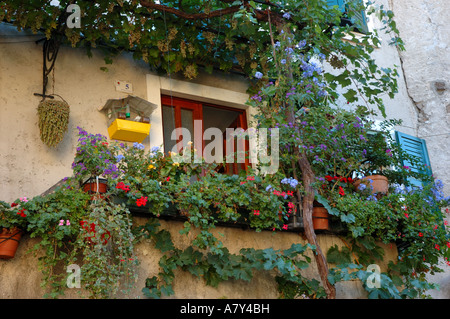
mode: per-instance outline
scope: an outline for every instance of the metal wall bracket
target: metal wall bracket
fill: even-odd
[[[49,39],[45,39],[43,46],[43,86],[42,93],[34,93],[35,96],[41,96],[43,99],[48,98],[55,98],[51,95],[46,95],[48,80],[50,74],[54,67],[60,45],[59,41],[53,38]]]

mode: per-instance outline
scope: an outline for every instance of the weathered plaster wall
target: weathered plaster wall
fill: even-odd
[[[391,0],[390,5],[395,15],[395,19],[401,36],[405,43],[406,50],[400,53],[408,93],[412,100],[418,113],[417,126],[417,136],[426,140],[431,164],[434,176],[443,181],[445,195],[450,196],[450,59],[450,27],[448,20],[450,13],[450,8],[448,0],[419,0],[399,1]],[[450,268],[444,264],[445,273],[433,275],[432,280],[441,286],[440,291],[433,291],[432,296],[436,298],[450,298]]]
[[[448,21],[450,10],[448,0],[413,0],[411,1],[391,1],[392,8],[395,14],[397,23],[401,36],[405,43],[406,50],[400,52],[408,93],[414,103],[418,113],[417,129],[419,137],[426,140],[434,176],[444,182],[447,197],[450,193],[450,174],[448,170],[450,161],[450,29]]]
[[[196,277],[180,270],[176,270],[173,287],[175,294],[168,298],[205,299],[227,298],[236,299],[242,298],[259,299],[278,299],[277,286],[274,278],[275,272],[254,272],[254,278],[249,282],[238,280],[230,280],[219,284],[217,288],[205,285],[202,278]],[[37,268],[39,254],[35,256],[28,252],[38,240],[25,236],[21,241],[15,258],[10,260],[0,260],[0,299],[41,299],[46,290],[40,288],[41,274]],[[218,227],[216,231],[218,236],[231,253],[238,253],[241,248],[253,247],[257,250],[272,247],[276,249],[287,249],[294,243],[307,244],[300,234],[286,233],[274,235],[271,231],[256,232],[234,228]],[[136,246],[136,254],[140,264],[138,268],[138,279],[132,290],[125,295],[118,295],[123,298],[145,298],[141,291],[145,284],[146,278],[157,275],[159,271],[158,264],[161,254],[150,241],[144,241]],[[336,294],[338,299],[347,299],[366,298],[367,294],[359,281],[348,281],[336,284]],[[183,227],[183,222],[161,221],[162,227],[170,231],[179,248],[186,248],[188,242],[185,236],[178,233]],[[319,235],[318,239],[321,247],[325,251],[330,247],[336,245],[343,248],[344,244],[337,236],[327,235]],[[397,252],[395,245],[384,245],[386,262],[380,265],[382,271],[386,271],[387,262],[396,260]],[[313,261],[310,267],[303,271],[303,276],[318,278],[316,265]],[[75,288],[66,290],[64,298],[78,298],[83,292]],[[145,222],[145,218],[135,218],[136,223],[140,224]],[[187,235],[191,240],[195,233],[191,233]],[[310,253],[309,257],[314,258]],[[219,231],[223,235],[218,235]]]

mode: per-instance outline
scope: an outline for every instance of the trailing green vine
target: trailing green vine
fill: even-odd
[[[39,103],[38,109],[38,113],[39,119],[38,124],[40,132],[40,137],[43,143],[50,147],[56,147],[62,140],[67,130],[68,126],[69,119],[70,109],[69,105],[64,101],[58,101],[46,99]]]
[[[237,280],[250,281],[254,275],[254,271],[268,271],[275,270],[277,274],[275,279],[278,284],[278,290],[283,298],[292,298],[300,296],[318,298],[322,298],[326,295],[316,279],[308,279],[302,276],[301,271],[309,266],[311,259],[306,255],[310,249],[313,253],[315,248],[310,245],[293,244],[290,248],[285,250],[242,248],[238,254],[232,254],[225,246],[212,250],[207,250],[194,243],[185,249],[176,248],[168,231],[159,229],[159,223],[157,219],[151,219],[144,226],[140,226],[138,230],[144,238],[153,240],[156,247],[164,254],[159,261],[160,271],[158,275],[147,279],[143,293],[149,298],[157,298],[174,294],[172,284],[175,277],[174,273],[175,269],[181,269],[195,276],[203,279],[208,286],[217,287],[221,282],[233,279]]]

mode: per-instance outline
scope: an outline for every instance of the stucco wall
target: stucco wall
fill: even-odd
[[[406,50],[400,53],[408,93],[418,113],[417,126],[417,136],[426,140],[433,174],[436,178],[443,181],[445,196],[450,196],[450,64],[450,26],[447,21],[450,14],[450,8],[448,0],[421,0],[399,1],[390,0],[390,4],[395,14],[395,19],[401,36],[405,43]],[[441,286],[439,291],[435,290],[430,293],[435,298],[450,298],[450,267],[443,263],[444,272],[433,276],[431,280]]]
[[[405,43],[406,50],[400,53],[408,93],[418,113],[417,129],[419,137],[426,140],[434,176],[444,181],[447,197],[450,193],[450,174],[448,169],[450,161],[450,53],[450,27],[448,23],[448,18],[450,14],[449,2],[445,0],[413,0],[411,1],[391,1],[392,8],[395,13],[397,25],[401,36]]]
[[[205,298],[214,299],[219,298],[236,299],[242,298],[255,299],[278,299],[277,285],[274,279],[275,272],[254,272],[254,277],[250,282],[238,280],[231,280],[220,283],[217,288],[205,285],[203,279],[177,269],[173,286],[175,294],[168,298],[200,299]],[[30,239],[26,234],[22,239],[14,259],[8,260],[0,260],[0,299],[41,299],[46,290],[40,287],[41,279],[41,274],[37,269],[39,253],[35,255],[28,252],[39,239]],[[217,227],[216,234],[232,253],[238,253],[241,248],[249,248],[262,249],[271,247],[275,249],[287,249],[294,243],[307,244],[300,234],[292,233],[274,234],[270,231],[257,232],[235,228]],[[132,290],[128,293],[118,297],[127,298],[145,298],[141,291],[147,278],[158,275],[159,269],[158,262],[161,254],[150,241],[144,241],[136,246],[136,255],[140,263],[138,267],[138,279]],[[367,293],[359,281],[348,281],[336,284],[336,297],[340,299],[346,299],[367,298]],[[174,221],[161,221],[162,227],[170,231],[178,248],[185,248],[187,241],[185,236],[178,233],[183,227],[183,223]],[[342,248],[345,244],[335,235],[318,235],[318,241],[324,252],[330,247],[336,245]],[[396,245],[382,245],[385,251],[385,262],[379,265],[382,271],[386,270],[387,262],[396,260],[397,250]],[[79,298],[84,292],[76,288],[67,288],[62,298]],[[301,274],[309,278],[318,278],[317,268],[314,260],[309,267]],[[135,222],[140,224],[145,222],[145,218],[135,218]],[[315,260],[310,251],[309,257]],[[186,236],[193,237],[195,232]]]

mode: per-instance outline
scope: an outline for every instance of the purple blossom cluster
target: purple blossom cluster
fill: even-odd
[[[119,161],[120,157],[114,157],[108,147],[107,138],[101,134],[90,134],[82,128],[78,126],[78,134],[79,136],[75,159],[72,165],[72,169],[76,177],[91,176],[99,176],[117,178],[119,174],[118,168],[115,163]]]

